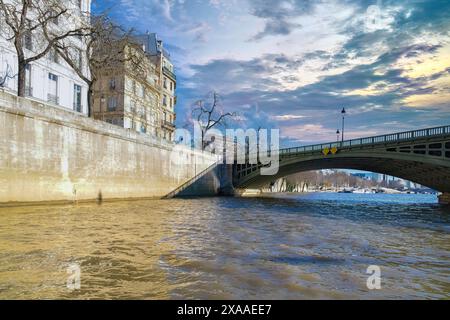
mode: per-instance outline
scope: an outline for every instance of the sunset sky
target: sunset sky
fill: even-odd
[[[99,0],[94,9],[96,13],[108,8],[115,21],[127,27],[132,27],[141,32],[157,32],[172,55],[178,78],[178,125],[182,126],[194,101],[205,96],[211,89],[221,93],[225,109],[239,112],[239,121],[236,125],[248,127],[280,128],[284,145],[297,145],[336,140],[336,131],[340,126],[340,112],[343,106],[348,110],[347,138],[351,138],[450,124],[450,0],[441,1],[297,0],[276,1],[267,0]]]

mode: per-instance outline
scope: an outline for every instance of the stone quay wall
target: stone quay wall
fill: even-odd
[[[36,100],[20,98],[0,88],[0,205],[22,203],[47,202],[67,202],[102,199],[101,200],[148,198],[161,198],[209,167],[218,160],[216,156],[189,149],[175,152],[173,144],[103,122],[94,120],[83,115]],[[218,191],[216,184],[204,184],[202,194],[216,195]]]

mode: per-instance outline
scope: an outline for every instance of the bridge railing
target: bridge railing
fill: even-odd
[[[398,142],[420,138],[439,136],[447,134],[450,134],[450,126],[441,126],[443,127],[438,127],[405,132],[396,133],[392,134],[348,140],[341,142],[337,142],[321,144],[306,146],[282,149],[279,150],[280,155],[292,154],[319,151],[329,148],[330,149],[334,147],[341,148],[349,148],[364,145],[371,145],[387,143]]]

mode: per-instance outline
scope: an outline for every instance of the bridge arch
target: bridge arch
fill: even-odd
[[[235,165],[233,183],[236,188],[249,189],[262,187],[280,178],[299,172],[327,169],[348,169],[368,171],[397,177],[423,185],[444,193],[450,193],[450,126],[382,136],[345,141],[344,143],[325,144],[313,146],[280,150],[280,159],[279,172],[273,176],[264,176],[260,174],[261,165]]]

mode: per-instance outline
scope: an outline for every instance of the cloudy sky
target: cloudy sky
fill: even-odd
[[[115,20],[126,27],[132,27],[141,32],[157,32],[171,53],[178,77],[178,125],[183,125],[194,101],[205,96],[212,89],[222,94],[224,108],[239,112],[239,125],[249,127],[280,128],[284,146],[336,140],[335,132],[340,126],[340,112],[343,106],[348,110],[347,126],[348,138],[450,124],[450,0],[413,0],[409,1],[367,0],[117,0],[99,0],[94,10],[99,12],[107,8]]]

